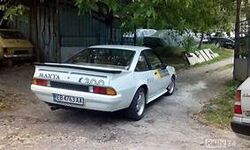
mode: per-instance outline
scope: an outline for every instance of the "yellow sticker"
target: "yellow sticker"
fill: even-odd
[[[154,74],[157,79],[160,79],[161,77],[160,70],[158,68],[156,71],[155,69],[155,74]]]

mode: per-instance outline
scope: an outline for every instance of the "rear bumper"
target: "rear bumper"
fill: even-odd
[[[3,57],[7,59],[13,58],[16,59],[30,59],[34,56],[31,54],[27,54],[13,55],[6,55],[6,53]]]
[[[245,123],[234,121],[231,122],[231,127],[234,132],[241,134],[250,136],[250,124],[246,123]]]
[[[85,109],[101,111],[111,112],[119,110],[124,109],[123,104],[124,101],[121,95],[111,96],[96,94],[85,92],[73,91],[71,90],[59,89],[48,87],[39,86],[35,85],[31,85],[31,89],[39,99],[45,102],[54,105],[52,104],[58,105],[75,108]],[[84,104],[83,106],[70,104],[60,103],[54,101],[53,98],[53,93],[56,94],[66,95],[71,96],[80,97],[84,98]]]

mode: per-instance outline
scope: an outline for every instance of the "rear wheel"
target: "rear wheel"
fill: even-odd
[[[167,90],[168,90],[166,94],[168,96],[172,95],[174,93],[176,85],[175,81],[175,77],[172,77],[171,79],[171,83],[168,85]]]
[[[144,89],[143,88],[139,88],[136,93],[129,108],[126,111],[126,116],[131,119],[135,121],[137,121],[141,119],[143,117],[145,109],[146,103],[146,93]]]

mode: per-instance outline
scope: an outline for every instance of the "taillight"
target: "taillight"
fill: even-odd
[[[89,92],[97,94],[109,95],[113,96],[116,95],[116,91],[112,88],[106,87],[90,86],[89,88]]]
[[[235,97],[234,112],[236,114],[240,114],[241,115],[242,114],[241,103],[241,90],[237,90],[236,95],[235,93]]]
[[[33,79],[32,82],[32,84],[42,86],[50,86],[50,81],[42,79]]]
[[[234,113],[237,114],[242,114],[242,112],[241,105],[235,105],[234,108]]]
[[[236,101],[240,102],[241,100],[241,90],[237,90],[236,94],[235,95],[235,101],[238,102]]]

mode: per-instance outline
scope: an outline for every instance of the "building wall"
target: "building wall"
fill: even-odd
[[[78,51],[83,49],[89,46],[95,45],[106,44],[120,44],[121,37],[121,33],[119,27],[119,25],[114,25],[112,29],[111,26],[97,20],[92,17],[93,16],[87,15],[81,16],[77,15],[77,9],[73,9],[70,7],[63,7],[60,11],[60,26],[61,40],[62,60],[66,60],[68,56],[71,56]]]
[[[61,56],[61,60],[65,60],[78,51],[84,48],[92,45],[103,44],[121,44],[121,32],[118,24],[114,23],[112,27],[106,24],[95,19],[89,15],[79,16],[76,8],[71,6],[65,6],[61,5],[59,11],[59,22],[60,42]],[[13,28],[18,29],[24,33],[26,37],[30,39],[36,46],[40,50],[36,50],[36,52],[41,52],[39,53],[41,61],[52,62],[56,62],[56,47],[57,43],[56,36],[56,11],[55,7],[48,5],[39,5],[36,11],[35,20],[30,18],[25,20],[18,18],[15,20],[11,26]],[[37,25],[35,29],[35,21],[37,21]],[[35,30],[37,27],[37,31]]]

